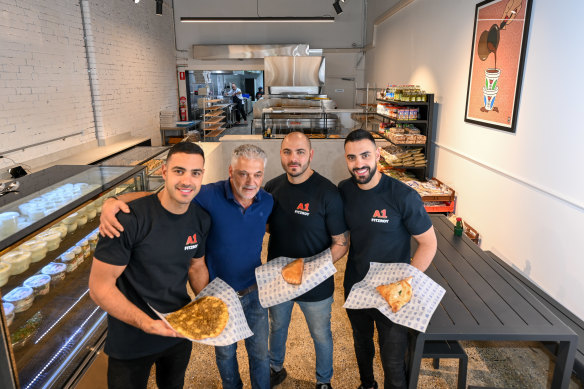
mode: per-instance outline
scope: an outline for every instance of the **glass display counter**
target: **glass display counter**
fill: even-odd
[[[0,293],[2,297],[0,352],[0,388],[68,387],[77,381],[103,343],[106,330],[106,314],[89,298],[88,281],[93,251],[96,245],[101,204],[105,198],[127,192],[144,190],[145,178],[143,166],[132,167],[120,166],[56,166],[18,179],[20,191],[0,196]]]
[[[161,189],[164,183],[161,172],[162,165],[166,159],[170,146],[160,146],[158,147],[135,147],[123,153],[114,156],[100,163],[101,166],[110,166],[114,165],[131,166],[141,165],[146,167],[146,177],[145,188],[149,191],[157,191]]]

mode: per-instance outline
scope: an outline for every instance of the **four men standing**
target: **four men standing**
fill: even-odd
[[[282,166],[286,173],[267,182],[265,192],[261,187],[267,157],[262,149],[252,145],[242,145],[234,150],[229,168],[229,179],[203,186],[194,201],[210,214],[211,226],[199,233],[208,240],[200,245],[206,249],[206,256],[193,259],[187,276],[196,294],[213,278],[220,277],[238,292],[247,321],[254,335],[245,340],[250,366],[252,389],[266,389],[280,383],[287,377],[283,367],[288,330],[294,301],[304,313],[315,348],[316,358],[316,388],[331,388],[333,344],[330,321],[334,287],[333,277],[296,299],[269,308],[269,358],[268,353],[268,314],[259,303],[254,269],[261,264],[260,257],[262,241],[267,221],[270,234],[268,246],[268,260],[281,256],[296,258],[314,256],[330,247],[333,263],[344,256],[348,248],[349,231],[351,243],[344,283],[346,298],[353,285],[363,279],[371,262],[410,262],[410,237],[418,241],[418,247],[410,263],[423,271],[430,265],[436,250],[436,238],[429,218],[417,193],[405,185],[375,170],[379,154],[372,136],[367,131],[357,130],[348,135],[345,142],[345,155],[351,178],[339,183],[339,190],[328,180],[310,168],[314,152],[308,139],[303,133],[293,132],[282,140],[280,154]],[[374,353],[373,332],[377,325],[386,388],[406,388],[405,353],[407,346],[407,329],[392,322],[375,309],[346,310],[351,323],[362,389],[376,388],[372,366]],[[236,357],[236,345],[215,348],[217,365],[225,388],[242,388]],[[128,277],[123,268],[104,278],[91,277],[92,297],[113,316],[147,333],[149,329],[139,321],[125,319],[111,304],[101,303],[98,281],[110,286],[119,276]],[[122,225],[114,218],[117,210],[130,211],[125,203],[109,201],[105,204],[100,229],[110,236],[119,236],[126,215],[121,217]],[[179,182],[173,190],[187,206],[198,190],[195,184],[182,186]],[[176,336],[172,329],[164,327],[159,335]],[[140,196],[134,194],[123,198],[127,201]],[[95,258],[94,269],[101,265],[101,261]],[[170,152],[167,165],[174,161]],[[173,250],[165,243],[163,251]],[[97,257],[101,256],[101,249],[95,252]],[[139,291],[138,296],[149,297]]]

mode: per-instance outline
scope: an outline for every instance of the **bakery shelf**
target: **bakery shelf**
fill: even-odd
[[[394,100],[390,100],[380,99],[378,98],[375,100],[379,102],[390,103],[397,106],[397,105],[408,106],[420,106],[429,105],[429,101],[423,102],[420,101],[412,102]]]

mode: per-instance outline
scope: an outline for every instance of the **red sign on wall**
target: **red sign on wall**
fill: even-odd
[[[181,80],[185,80],[185,72],[179,72],[179,79]]]

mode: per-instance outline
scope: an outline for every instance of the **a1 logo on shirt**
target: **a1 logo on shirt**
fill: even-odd
[[[387,216],[386,209],[381,209],[383,210],[375,210],[371,219],[371,222],[382,223],[388,223],[389,221]]]
[[[198,247],[197,239],[197,235],[196,233],[191,236],[188,236],[187,240],[186,241],[185,247],[184,249],[185,251],[195,249]]]
[[[299,214],[304,216],[308,216],[310,215],[309,210],[309,203],[299,203],[295,211],[296,214]]]

